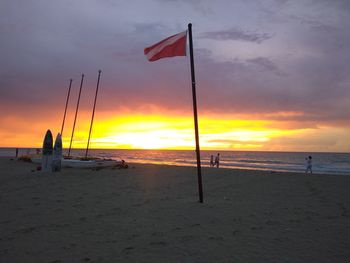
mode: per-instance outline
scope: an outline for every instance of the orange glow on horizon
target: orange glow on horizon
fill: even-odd
[[[145,149],[194,149],[195,145],[194,138],[193,117],[173,116],[169,117],[160,115],[130,115],[118,118],[110,119],[106,119],[95,124],[94,127],[91,142],[91,148]],[[273,138],[298,133],[293,130],[285,130],[274,128],[269,128],[271,122],[260,120],[234,120],[224,119],[220,120],[216,119],[203,117],[199,120],[200,140],[201,149],[251,149],[255,150],[260,149]],[[86,147],[87,132],[78,132],[74,141],[74,147],[78,148],[82,148]],[[69,147],[69,137],[64,136],[64,146]]]
[[[332,127],[318,127],[308,126],[304,127],[303,123],[292,121],[265,120],[247,116],[243,117],[238,117],[208,115],[199,117],[200,146],[202,150],[253,150],[276,151],[348,151],[349,145],[337,140],[337,138],[349,138],[346,130]],[[164,149],[193,150],[195,146],[193,117],[189,116],[157,114],[146,115],[142,114],[120,113],[115,118],[116,113],[101,113],[95,120],[90,141],[90,148],[123,149]],[[8,126],[0,127],[1,147],[41,147],[43,138],[48,126],[55,136],[61,127],[57,118],[50,118],[51,122],[43,121],[32,124],[32,119],[12,119]],[[91,115],[82,111],[79,116],[74,136],[72,148],[86,148]],[[65,149],[69,147],[71,132],[71,118],[66,124],[63,136],[63,145]],[[290,116],[294,113],[279,113],[275,115]],[[11,133],[13,130],[22,131],[15,134]],[[329,142],[334,139],[334,146]]]

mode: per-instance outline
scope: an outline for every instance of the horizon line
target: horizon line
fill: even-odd
[[[282,151],[272,150],[240,150],[234,149],[230,150],[226,149],[201,149],[200,151],[208,151],[229,152],[261,152],[282,153],[331,153],[346,154],[350,154],[350,150],[349,152],[325,151],[286,151],[280,150]],[[138,149],[112,148],[91,148],[88,150],[126,150],[133,151],[131,150],[146,151],[194,151],[197,149],[168,149],[162,148],[156,149],[152,148],[144,149]],[[22,149],[41,149],[41,147],[13,147],[15,146],[4,147],[0,146],[0,149],[17,149],[15,148]],[[86,148],[72,148],[72,150],[86,150]],[[64,148],[63,150],[67,149],[68,148]]]

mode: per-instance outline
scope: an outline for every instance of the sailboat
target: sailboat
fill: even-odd
[[[92,157],[88,157],[88,153],[90,141],[91,133],[92,130],[97,98],[101,73],[101,69],[98,72],[98,77],[94,102],[91,121],[90,126],[88,139],[86,151],[85,153],[85,157],[79,158],[71,158],[70,154],[73,137],[74,133],[74,129],[78,111],[79,105],[80,96],[83,83],[84,73],[82,76],[80,87],[79,94],[76,111],[70,145],[68,156],[62,160],[62,167],[81,168],[92,168],[109,167],[113,167],[113,166],[121,168],[128,168],[124,160],[120,160],[120,161],[112,159],[100,158]]]
[[[85,157],[74,157],[70,156],[71,149],[74,133],[75,126],[78,112],[79,106],[80,97],[83,84],[84,74],[82,76],[77,104],[73,126],[72,132],[68,154],[68,156],[64,156],[61,160],[60,167],[77,168],[90,168],[95,169],[106,167],[111,167],[126,168],[128,167],[124,160],[118,160],[92,157],[88,157],[88,153],[90,140],[94,116],[99,85],[100,80],[101,70],[99,72],[96,90],[95,96],[92,116],[89,133],[88,141],[86,150]],[[61,138],[63,131],[66,114],[69,97],[71,88],[72,80],[71,78],[70,82],[69,89],[66,102],[65,109],[62,126],[61,130],[60,137]],[[37,163],[42,163],[43,158],[32,158],[32,162]],[[47,148],[47,143],[43,145]],[[60,150],[62,154],[62,147]],[[45,141],[46,137],[45,136],[44,143]],[[52,145],[52,139],[51,142]]]

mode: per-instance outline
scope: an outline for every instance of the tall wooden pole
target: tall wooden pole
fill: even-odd
[[[196,89],[195,73],[194,66],[193,46],[192,33],[192,25],[190,22],[188,25],[189,38],[190,60],[191,68],[192,90],[193,101],[194,119],[195,132],[196,148],[197,166],[198,182],[199,198],[199,202],[203,204],[203,188],[202,183],[201,166],[200,153],[199,138],[198,123],[197,110]]]
[[[91,121],[89,133],[87,145],[85,156],[85,158],[87,158],[89,146],[91,133],[93,124],[94,117],[96,104],[97,97],[99,86],[101,71],[101,70],[98,71],[99,75],[98,73],[98,78],[97,83],[95,96],[93,109]]]
[[[82,87],[83,85],[84,74],[82,74],[82,76],[81,80],[79,93],[78,97],[76,110],[75,115],[73,126],[71,138],[70,143],[68,154],[68,157],[70,157],[71,148],[74,134],[75,126],[78,112],[80,99]]]
[[[70,79],[69,90],[68,88],[68,93],[66,101],[65,109],[62,123],[61,131],[60,135],[61,134],[62,137],[63,135],[63,133],[65,121],[67,109],[69,99],[70,95],[71,87],[72,83],[72,79]]]

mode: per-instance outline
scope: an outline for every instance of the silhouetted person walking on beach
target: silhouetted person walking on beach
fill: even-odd
[[[215,158],[215,164],[217,168],[219,168],[220,158],[220,154],[219,152]]]
[[[305,173],[307,174],[309,170],[312,175],[312,158],[310,155],[307,159],[306,157],[306,169]]]
[[[210,167],[214,167],[214,159],[213,155],[211,155],[210,160]]]

